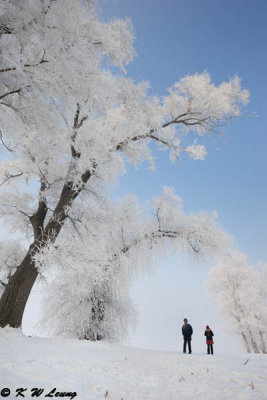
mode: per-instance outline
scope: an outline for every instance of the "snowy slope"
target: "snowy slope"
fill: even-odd
[[[210,399],[214,400],[227,399],[249,399],[262,400],[267,399],[267,355],[219,355],[209,356],[205,354],[185,354],[143,350],[121,345],[74,340],[63,340],[59,338],[48,339],[23,336],[20,330],[6,328],[0,330],[0,400],[3,388],[9,388],[11,392],[7,399],[23,398],[16,396],[16,388],[28,388],[24,393],[26,400],[31,398],[31,388],[45,389],[38,399],[57,398],[68,398],[73,398],[81,400],[157,400]],[[49,397],[45,397],[53,388],[57,389]],[[55,396],[57,390],[61,395]],[[78,396],[73,397],[76,391]]]

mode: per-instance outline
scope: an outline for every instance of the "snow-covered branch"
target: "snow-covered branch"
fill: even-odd
[[[185,151],[189,152],[190,146],[186,147],[181,146],[181,138],[180,131],[176,129],[180,124],[185,128],[185,132],[194,131],[200,136],[206,133],[219,133],[224,126],[234,117],[239,115],[241,105],[247,103],[249,94],[247,90],[242,90],[239,77],[235,77],[227,83],[224,83],[217,87],[211,83],[210,77],[207,73],[184,77],[169,90],[169,95],[164,98],[162,102],[158,102],[157,117],[162,114],[161,118],[167,120],[167,122],[161,122],[157,121],[157,127],[151,129],[146,133],[139,133],[135,135],[127,137],[116,145],[116,150],[124,150],[126,146],[134,142],[149,139],[153,139],[168,148],[173,152],[176,152],[178,157],[181,151]],[[171,135],[165,134],[164,129],[170,127],[176,128],[171,131]],[[192,158],[203,158],[207,152],[201,151],[201,157],[196,156]],[[139,109],[139,118],[143,117]],[[191,154],[193,154],[193,147],[191,146]],[[144,111],[147,112],[146,106]],[[153,111],[150,111],[153,116]]]
[[[8,148],[8,144],[7,146],[3,139],[3,133],[1,129],[0,130],[0,139],[2,143],[6,150],[10,151],[8,152],[13,152],[13,151],[9,146]]]
[[[129,196],[115,204],[103,203],[101,209],[96,204],[88,203],[82,212],[79,207],[71,209],[70,223],[65,224],[61,236],[55,244],[49,244],[33,256],[41,274],[49,277],[50,264],[53,264],[53,284],[48,286],[48,294],[45,301],[45,311],[46,326],[56,334],[93,339],[97,337],[112,339],[123,333],[127,333],[133,312],[133,308],[128,297],[128,289],[137,273],[146,269],[150,270],[163,257],[171,251],[180,255],[185,253],[199,260],[225,253],[231,244],[231,238],[217,226],[214,216],[203,213],[196,215],[188,215],[184,213],[180,198],[169,188],[164,188],[162,195],[152,200],[152,217],[145,220],[136,199]],[[73,235],[73,223],[80,233]],[[110,320],[111,314],[113,318],[112,324]],[[122,330],[121,324],[123,320],[124,326]],[[126,301],[127,308],[123,308]],[[77,316],[78,307],[80,311]]]
[[[49,61],[50,60],[46,60],[44,59],[45,55],[45,51],[42,58],[40,61],[41,62],[36,63],[26,64],[23,65],[23,68],[31,68],[36,67],[44,63],[48,63]],[[16,67],[9,67],[1,69],[0,68],[0,73],[3,73],[11,71],[14,71],[18,68]]]

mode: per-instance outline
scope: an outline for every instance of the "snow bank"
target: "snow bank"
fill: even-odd
[[[20,330],[5,328],[0,330],[0,400],[6,392],[2,389],[9,388],[11,392],[7,399],[23,398],[15,395],[18,388],[29,389],[23,393],[26,399],[32,398],[31,388],[45,389],[40,394],[39,399],[46,398],[74,398],[80,400],[96,400],[100,399],[115,400],[174,400],[195,399],[199,400],[230,399],[251,399],[260,400],[267,399],[267,355],[219,355],[209,356],[205,354],[189,354],[143,350],[127,346],[56,338],[50,339],[31,337],[25,337]]]

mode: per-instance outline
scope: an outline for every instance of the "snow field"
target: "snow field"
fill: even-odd
[[[58,392],[77,393],[76,400],[183,400],[187,399],[206,400],[250,399],[261,400],[267,399],[267,356],[242,354],[238,355],[227,355],[223,354],[211,356],[204,354],[186,354],[145,350],[114,344],[55,338],[50,339],[23,336],[20,330],[5,328],[0,330],[0,352],[1,356],[0,367],[0,391],[4,388],[10,388],[11,394],[8,399],[22,398],[16,396],[16,388],[27,388],[25,399],[32,399],[30,389],[35,388],[44,388],[44,393],[38,398],[41,399],[55,387]]]

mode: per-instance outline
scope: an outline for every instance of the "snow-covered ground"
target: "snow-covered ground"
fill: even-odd
[[[6,328],[0,330],[0,398],[17,399],[17,389],[22,388],[28,390],[21,393],[28,399],[32,398],[31,388],[45,389],[38,398],[74,398],[80,400],[176,400],[191,399],[195,400],[246,399],[262,400],[267,399],[267,355],[223,355],[189,354],[144,350],[121,345],[55,338],[49,339],[23,336],[20,330]],[[11,393],[7,398],[8,391],[2,389],[10,389]]]

